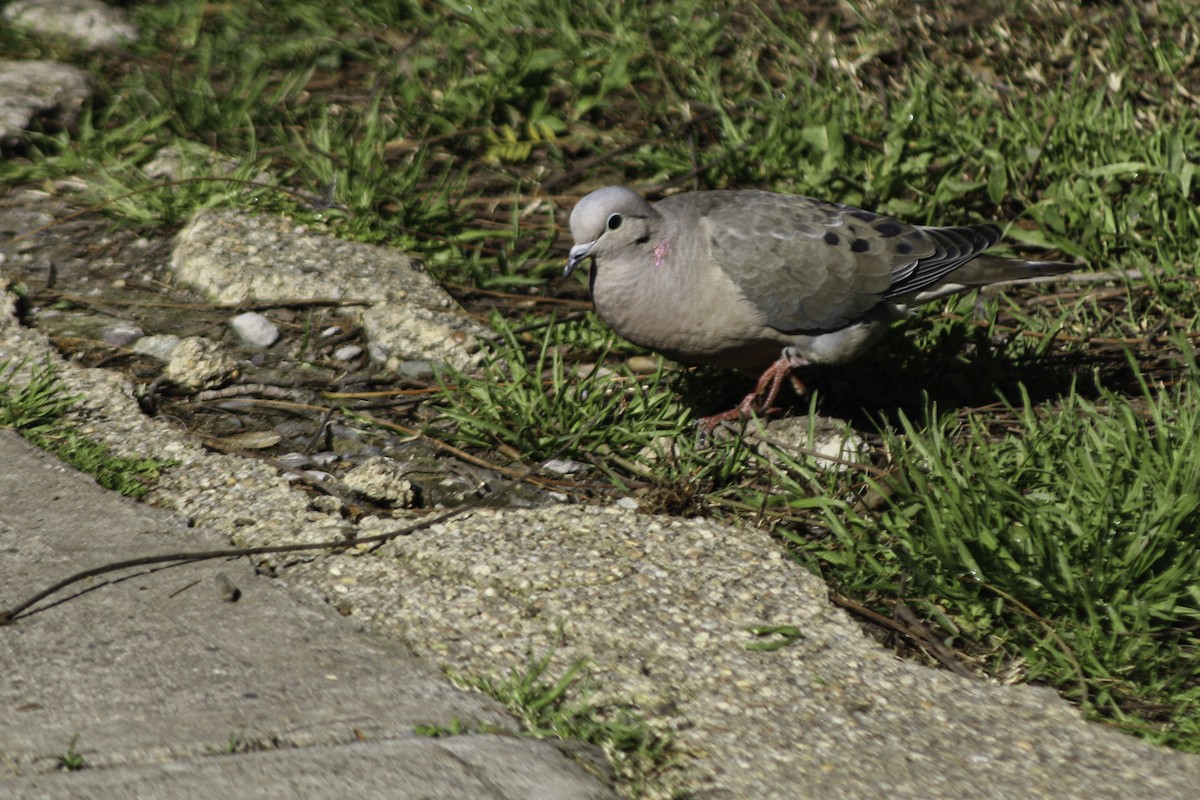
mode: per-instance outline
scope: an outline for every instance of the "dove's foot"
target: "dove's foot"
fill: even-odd
[[[739,420],[750,416],[755,413],[770,414],[779,410],[773,404],[779,392],[784,378],[790,376],[793,387],[798,394],[803,394],[806,390],[803,384],[792,371],[804,363],[795,357],[786,354],[766,369],[760,377],[754,389],[733,409],[699,419],[697,425],[701,441],[707,441],[713,430],[723,422]]]

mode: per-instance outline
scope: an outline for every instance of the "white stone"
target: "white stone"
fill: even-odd
[[[108,344],[119,347],[124,347],[144,338],[144,332],[138,325],[128,322],[120,322],[107,326],[99,332],[101,340]]]
[[[358,345],[348,344],[335,349],[332,355],[335,360],[344,361],[349,361],[357,358],[362,355],[364,348]]]
[[[10,140],[19,136],[38,116],[51,116],[63,124],[73,121],[89,92],[87,77],[79,70],[70,66],[48,61],[14,61],[0,60],[0,140]]]
[[[172,354],[181,341],[180,336],[168,335],[157,335],[143,336],[133,344],[132,348],[135,353],[151,357],[165,362],[169,360]]]
[[[35,34],[62,37],[87,50],[117,46],[137,40],[139,32],[128,20],[124,11],[107,5],[99,0],[14,0],[3,10],[3,18],[13,26]]]
[[[246,312],[231,319],[230,325],[241,340],[246,344],[256,348],[264,349],[271,346],[279,339],[280,333],[278,328],[265,316],[256,312]]]

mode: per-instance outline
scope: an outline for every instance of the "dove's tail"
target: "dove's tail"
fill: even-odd
[[[1076,271],[1080,265],[1051,261],[1031,261],[986,255],[981,255],[967,262],[946,275],[940,282],[914,295],[909,295],[903,299],[905,305],[914,305],[928,302],[953,294],[997,283],[1024,281]]]
[[[982,255],[973,259],[951,273],[947,277],[947,281],[971,287],[982,286],[1001,282],[1018,281],[1060,274],[1078,270],[1078,265],[1063,262],[1047,261],[1030,261],[987,255]]]

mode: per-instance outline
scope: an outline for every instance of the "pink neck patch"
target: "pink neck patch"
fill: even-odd
[[[669,239],[663,239],[655,246],[653,251],[654,255],[654,267],[661,267],[664,261],[669,254],[671,247]]]

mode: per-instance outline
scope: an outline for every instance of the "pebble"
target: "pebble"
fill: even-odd
[[[132,348],[135,353],[148,356],[165,362],[170,360],[172,354],[181,342],[181,337],[167,334],[165,335],[155,335],[143,336],[134,343]]]
[[[333,351],[333,359],[340,361],[350,361],[359,358],[363,353],[365,349],[361,346],[352,344],[348,344],[339,347]]]
[[[571,475],[586,470],[589,465],[581,462],[565,459],[551,459],[542,465],[545,470],[562,475]]]
[[[138,325],[128,322],[119,322],[104,328],[100,331],[100,339],[108,344],[118,347],[125,347],[145,337],[144,332]]]
[[[425,382],[432,381],[435,377],[435,370],[432,362],[425,360],[406,360],[399,363],[397,371],[400,376],[412,380]]]
[[[229,324],[244,343],[255,348],[266,348],[271,346],[279,339],[280,331],[268,318],[258,312],[246,312],[232,318]]]
[[[627,361],[627,365],[633,373],[641,375],[653,374],[658,371],[662,363],[662,359],[657,357],[645,356],[639,355],[630,357]]]

